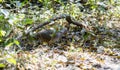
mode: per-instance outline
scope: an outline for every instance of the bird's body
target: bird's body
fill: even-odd
[[[53,31],[55,30],[50,29],[44,30],[46,29],[40,31],[40,33],[39,31],[37,35],[41,41],[46,43],[49,44],[53,43],[61,39],[63,34],[67,31],[67,29],[63,29],[58,32]]]
[[[53,32],[50,30],[40,30],[42,31],[38,32],[38,36],[41,41],[44,42],[48,43],[51,39],[52,38],[51,35]]]

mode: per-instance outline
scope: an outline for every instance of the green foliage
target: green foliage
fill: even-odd
[[[4,64],[0,63],[0,68],[4,68],[6,66]]]
[[[4,0],[0,0],[0,3],[4,2],[2,1]]]
[[[79,34],[75,37],[78,38],[78,43],[74,38],[75,34],[80,33],[82,30],[81,28],[77,28],[77,26],[73,26],[71,25],[69,26],[70,30],[68,31],[71,36],[67,39],[71,39],[72,41],[67,40],[70,50],[67,48],[68,51],[72,52],[76,52],[75,46],[81,47],[83,45],[88,43],[88,47],[90,43],[91,44],[96,46],[95,47],[100,44],[101,45],[106,46],[113,46],[115,45],[115,41],[114,35],[116,34],[111,32],[108,34],[106,29],[100,32],[100,27],[96,27],[98,26],[107,24],[112,22],[108,22],[108,21],[113,20],[117,18],[120,18],[120,4],[116,3],[115,0],[88,0],[86,4],[82,5],[83,4],[68,3],[65,6],[64,3],[60,0],[39,0],[43,5],[43,7],[38,9],[39,8],[30,4],[28,0],[24,0],[23,2],[11,0],[10,4],[11,2],[16,8],[14,10],[18,12],[11,12],[12,9],[9,10],[5,9],[0,9],[0,48],[3,48],[3,46],[5,50],[0,50],[0,54],[1,58],[3,58],[3,63],[0,63],[0,68],[2,68],[6,67],[7,62],[8,63],[12,65],[16,65],[17,64],[16,51],[16,46],[20,47],[21,42],[26,45],[30,44],[30,46],[25,46],[29,48],[30,48],[33,41],[33,38],[28,36],[29,37],[22,37],[26,40],[30,39],[31,41],[32,42],[23,41],[19,42],[19,41],[15,39],[21,34],[25,35],[24,34],[24,32],[31,28],[31,26],[37,22],[39,24],[51,18],[52,17],[57,17],[53,15],[58,15],[63,13],[71,15],[73,18],[74,16],[73,21],[74,19],[76,20],[81,22],[79,23],[84,23],[86,26],[87,24],[94,27],[95,27],[96,30],[93,30],[93,34],[95,35],[92,35],[92,31],[91,33],[87,32],[87,30],[84,30],[86,32],[83,32],[79,37]],[[64,26],[66,25],[62,22],[65,20],[60,20],[53,22],[50,23],[59,23],[55,26],[52,26],[53,27],[59,30],[61,28],[57,28],[63,25]],[[58,10],[55,8],[56,2],[61,5]],[[28,56],[32,56],[33,54],[26,53],[25,57]],[[29,60],[23,56],[20,57],[24,57],[21,59]],[[52,64],[54,68],[54,66],[56,63],[57,62],[53,62]],[[81,9],[81,4],[82,6],[84,11],[80,11]],[[25,9],[25,13],[20,11],[24,9]],[[50,28],[51,26],[47,26],[44,28]],[[78,51],[82,51],[82,49],[78,48]],[[105,38],[101,38],[106,34]],[[0,0],[0,2],[3,2],[3,0]],[[22,8],[26,6],[28,6],[25,8]],[[113,37],[112,37],[108,35],[112,35]],[[51,35],[54,36],[55,36],[55,34]],[[5,60],[6,62],[5,64],[4,62]],[[26,5],[30,5],[31,6],[29,6]],[[113,38],[114,38],[114,40],[112,40]],[[120,40],[116,41],[119,42],[119,41]],[[29,58],[32,59],[32,58],[33,57]],[[35,44],[36,46],[36,41]],[[18,49],[17,52],[19,51]],[[68,37],[67,35],[66,37]],[[0,61],[2,61],[1,59]],[[32,10],[33,9],[35,10]],[[74,32],[75,31],[77,32]],[[92,38],[93,37],[93,40]],[[110,38],[107,38],[108,37]],[[100,43],[99,42],[100,40]],[[81,43],[83,44],[80,44]],[[22,63],[22,60],[21,61]]]
[[[2,30],[0,30],[0,37],[6,36],[5,35],[6,32]]]
[[[16,39],[16,35],[17,35],[14,28],[21,26],[20,25],[21,20],[25,19],[24,18],[24,14],[12,14],[14,13],[9,14],[10,12],[9,11],[5,9],[1,9],[0,12],[0,20],[1,18],[0,23],[0,45],[1,43],[0,47],[13,47],[11,46],[15,45],[19,46],[19,43]],[[28,24],[27,22],[26,24]]]
[[[16,65],[16,60],[13,58],[8,58],[6,59],[7,61],[8,62],[12,64]]]
[[[46,8],[50,9],[52,5],[52,1],[50,0],[40,0],[38,1],[42,2],[45,7]]]
[[[27,19],[24,19],[22,24],[25,25],[32,24],[33,22],[33,20],[29,18],[25,18]]]

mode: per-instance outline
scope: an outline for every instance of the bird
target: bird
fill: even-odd
[[[65,33],[67,32],[67,28],[64,28],[59,31],[57,31],[53,28],[49,28],[51,29],[44,29],[40,31],[37,33],[37,37],[44,43],[49,45],[56,42],[60,40]]]

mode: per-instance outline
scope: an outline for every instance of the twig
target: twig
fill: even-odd
[[[77,21],[73,21],[71,18],[71,16],[66,14],[61,14],[63,15],[58,16],[47,21],[42,23],[37,26],[32,28],[25,32],[27,33],[24,34],[29,35],[29,33],[34,31],[52,22],[53,21],[60,19],[61,19],[65,18],[68,23],[71,24],[72,23],[78,26],[83,27],[87,30],[89,30],[89,27],[88,26]],[[17,39],[19,39],[23,36],[21,36]]]

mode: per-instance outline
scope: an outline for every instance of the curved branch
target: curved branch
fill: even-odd
[[[60,15],[51,19],[50,19],[47,21],[40,24],[35,27],[33,27],[27,31],[25,31],[26,33],[24,34],[29,35],[29,33],[34,31],[52,22],[53,21],[60,19],[61,19],[65,18],[68,23],[71,24],[71,23],[81,27],[83,27],[87,30],[89,30],[89,27],[88,26],[77,21],[72,20],[70,15],[66,14],[61,14],[63,15]],[[17,39],[19,39],[23,36],[21,36]]]

